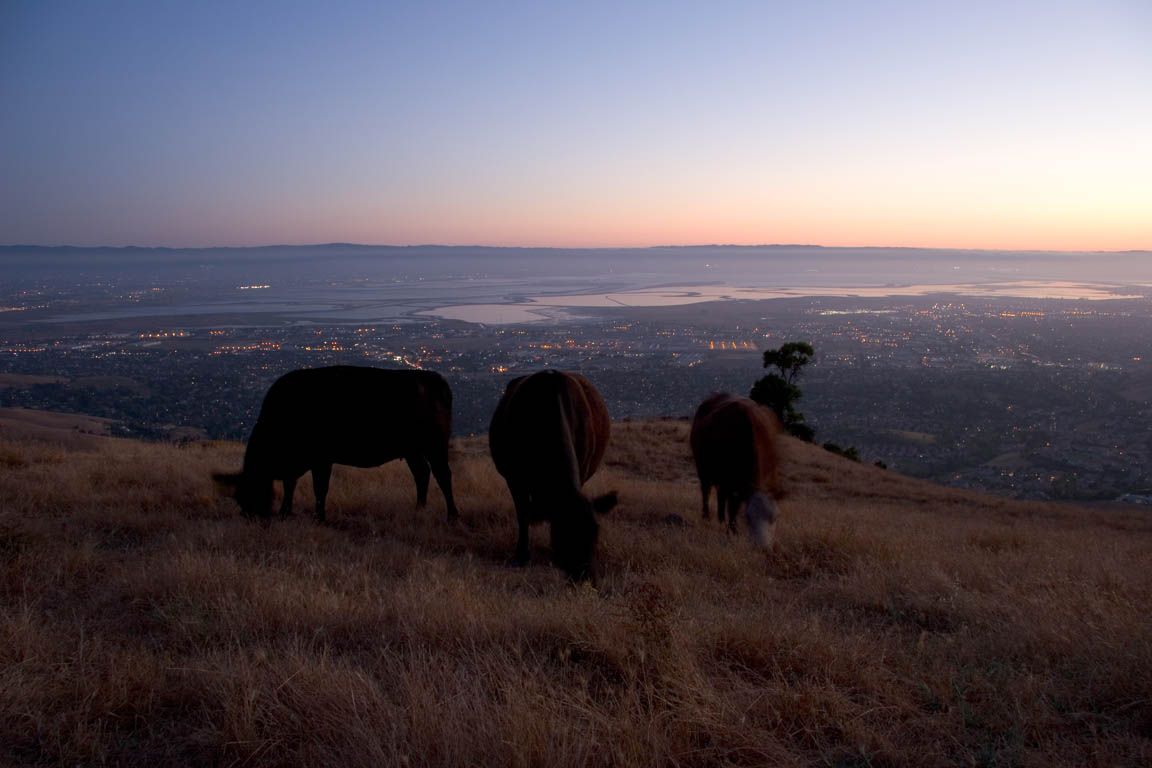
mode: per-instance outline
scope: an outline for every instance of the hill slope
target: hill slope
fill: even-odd
[[[1015,765],[1141,764],[1152,758],[1152,570],[1147,567],[1152,520],[1138,510],[1096,510],[1018,502],[936,487],[833,456],[789,440],[778,547],[768,555],[702,521],[683,421],[614,424],[613,445],[592,489],[620,489],[622,505],[603,521],[600,589],[572,588],[548,562],[546,530],[536,531],[532,567],[507,567],[515,534],[511,502],[480,438],[457,442],[452,466],[464,525],[449,528],[437,490],[426,512],[415,510],[413,482],[400,462],[373,471],[338,468],[330,497],[330,526],[316,527],[305,513],[266,528],[240,518],[232,502],[215,495],[209,473],[239,467],[243,447],[235,444],[146,444],[86,434],[83,440],[53,440],[51,433],[0,431],[0,762],[150,765],[172,761],[248,765]],[[310,487],[304,481],[296,506],[310,512]],[[669,512],[683,516],[690,527],[664,525]]]

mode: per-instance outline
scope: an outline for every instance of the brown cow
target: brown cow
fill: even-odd
[[[617,501],[615,491],[590,501],[582,492],[582,487],[598,468],[609,440],[610,422],[605,402],[593,385],[581,375],[548,370],[510,381],[493,415],[489,433],[490,451],[498,471],[505,478],[516,508],[519,530],[515,559],[521,565],[529,560],[529,523],[549,521],[554,562],[575,580],[593,579],[593,562],[599,529],[595,514],[609,511]]]
[[[690,440],[701,488],[704,520],[709,518],[709,497],[712,486],[717,486],[718,520],[723,523],[727,504],[730,529],[735,530],[737,511],[744,506],[750,534],[755,541],[765,547],[771,546],[774,524],[779,512],[774,497],[780,495],[776,420],[772,412],[747,398],[724,393],[712,394],[699,405],[693,421]]]
[[[271,511],[274,479],[283,481],[284,495],[280,515],[290,515],[296,482],[302,474],[311,470],[316,500],[315,518],[323,522],[332,464],[371,468],[402,457],[407,461],[416,483],[418,506],[426,504],[430,473],[434,475],[444,495],[450,522],[457,517],[447,456],[450,433],[452,394],[447,382],[436,372],[417,370],[389,370],[351,365],[296,370],[279,378],[269,389],[248,443],[241,474],[215,476],[218,482],[234,488],[237,501],[245,513],[267,518]]]

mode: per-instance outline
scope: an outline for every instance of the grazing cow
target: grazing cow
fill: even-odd
[[[737,511],[744,506],[750,534],[757,543],[766,547],[771,546],[774,526],[778,511],[774,497],[780,493],[775,417],[768,409],[747,398],[720,392],[705,399],[696,411],[691,430],[690,441],[701,487],[704,520],[709,518],[709,497],[712,486],[717,486],[718,520],[724,522],[726,505],[730,529],[735,529]]]
[[[280,515],[290,515],[297,478],[311,470],[316,500],[315,518],[323,522],[332,464],[372,468],[401,457],[406,460],[415,480],[419,507],[426,503],[430,471],[445,497],[449,522],[457,518],[447,457],[450,432],[452,394],[447,382],[436,372],[417,370],[390,370],[349,365],[296,370],[279,378],[269,389],[246,448],[242,473],[216,476],[217,481],[234,488],[237,501],[245,513],[267,518],[271,511],[274,479],[282,480],[284,492]]]
[[[574,580],[592,580],[598,529],[595,513],[605,513],[617,503],[615,491],[590,501],[581,488],[597,469],[609,441],[610,423],[604,400],[594,386],[581,375],[548,370],[510,381],[493,415],[489,435],[490,451],[498,472],[505,478],[515,505],[519,527],[515,559],[520,565],[529,562],[529,523],[549,521],[554,562]]]

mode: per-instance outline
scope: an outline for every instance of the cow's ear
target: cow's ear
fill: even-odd
[[[242,475],[241,473],[226,474],[218,473],[213,475],[213,479],[217,490],[221,494],[234,496],[238,488]]]
[[[617,491],[613,491],[598,497],[592,501],[594,511],[599,514],[604,514],[608,512],[616,506],[618,502],[618,495]]]

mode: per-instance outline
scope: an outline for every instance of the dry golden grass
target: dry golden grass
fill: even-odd
[[[109,435],[115,420],[84,415],[15,408],[0,408],[0,435],[12,440],[30,440],[75,448],[80,447],[95,447],[103,444],[101,437]]]
[[[701,522],[684,421],[617,423],[610,452],[592,490],[620,489],[621,504],[602,525],[600,590],[570,586],[548,562],[546,530],[536,531],[533,565],[519,570],[505,564],[516,538],[511,502],[480,438],[457,442],[452,464],[464,525],[448,527],[438,492],[425,512],[415,510],[412,479],[401,462],[374,470],[337,469],[330,498],[330,527],[311,524],[308,482],[297,493],[298,517],[261,528],[215,494],[209,474],[240,466],[238,444],[149,445],[106,438],[71,446],[0,437],[0,764],[534,765],[1135,765],[1152,763],[1152,571],[1147,564],[1152,522],[1138,510],[1104,510],[1021,503],[944,489],[846,461],[808,445],[789,443],[777,549],[768,555]],[[694,524],[686,529],[662,524],[672,512]]]

